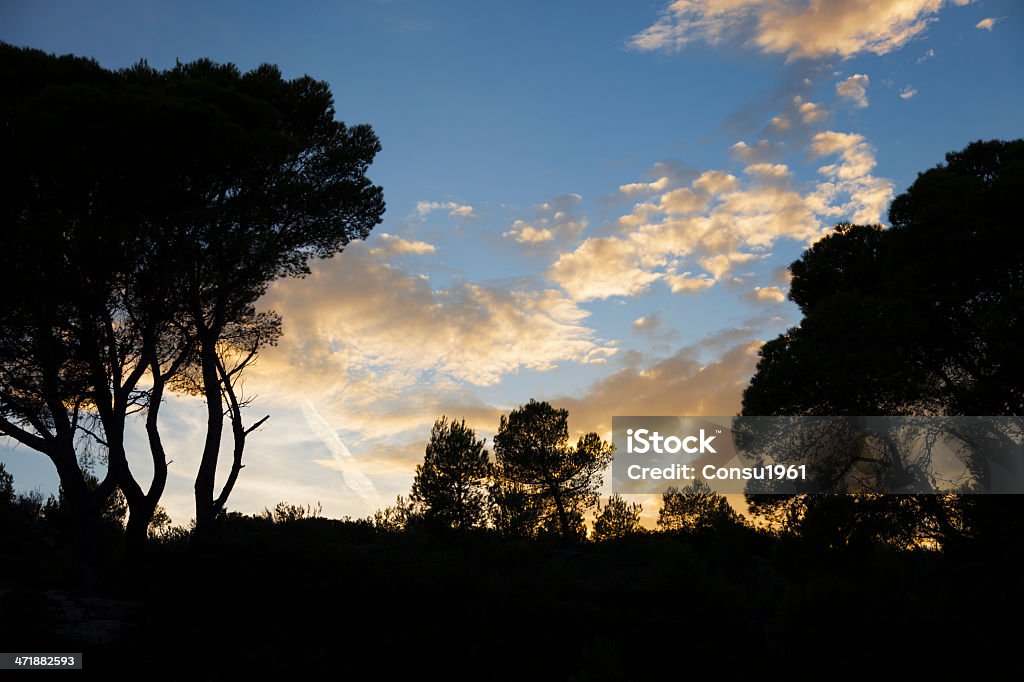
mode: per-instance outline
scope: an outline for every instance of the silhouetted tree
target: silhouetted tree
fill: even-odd
[[[0,508],[4,508],[8,507],[13,503],[14,497],[13,477],[6,469],[3,463],[0,461]]]
[[[305,519],[311,519],[322,518],[322,506],[318,501],[315,506],[305,505],[306,506],[290,504],[285,501],[280,501],[272,510],[265,508],[260,517],[278,524],[299,521]]]
[[[526,538],[536,536],[544,511],[541,501],[530,493],[527,487],[516,482],[496,476],[489,486],[490,514],[491,526],[503,537]]]
[[[612,447],[595,433],[585,434],[573,447],[569,442],[567,409],[554,409],[548,402],[531,401],[503,416],[494,439],[497,478],[515,486],[543,509],[540,522],[551,519],[564,538],[574,535],[582,522],[583,512],[597,503],[604,470],[611,461]]]
[[[599,504],[595,517],[592,539],[599,542],[618,538],[642,532],[640,521],[642,510],[642,505],[638,503],[629,503],[620,495],[616,494],[609,497],[607,504],[602,509]]]
[[[657,525],[660,530],[669,532],[682,531],[695,531],[721,527],[739,522],[739,518],[725,497],[713,491],[705,481],[695,479],[681,489],[674,486],[668,488],[663,495],[663,503],[658,516]]]
[[[487,487],[491,472],[488,453],[484,448],[484,440],[476,438],[475,432],[462,421],[447,421],[446,416],[434,422],[423,463],[417,466],[410,501],[420,509],[424,522],[430,526],[458,530],[465,530],[485,526],[488,515]]]
[[[0,431],[52,458],[68,499],[82,523],[80,537],[91,536],[106,500],[119,487],[130,507],[129,537],[143,538],[166,482],[167,461],[159,435],[158,414],[165,389],[181,388],[180,374],[190,374],[189,385],[207,399],[207,436],[195,485],[197,534],[204,536],[225,503],[238,475],[246,436],[259,424],[244,424],[240,376],[260,348],[275,341],[281,327],[274,313],[256,313],[254,304],[274,278],[308,274],[310,259],[333,256],[352,239],[364,238],[384,213],[381,192],[364,175],[380,146],[370,127],[337,123],[328,84],[305,77],[286,81],[275,67],[265,65],[243,75],[236,67],[202,60],[163,72],[143,64],[113,73],[90,61],[1,45],[0,176],[3,228],[0,232],[0,284],[10,293],[0,305]],[[129,468],[123,442],[127,415],[145,409],[154,474],[148,489],[142,488]],[[77,465],[75,441],[86,435],[107,450],[107,473],[93,491]],[[215,478],[225,416],[230,419],[235,451],[228,478],[217,495]]]
[[[376,511],[370,520],[374,528],[387,532],[402,532],[418,521],[420,517],[412,504],[402,496],[398,495],[395,504]]]
[[[1024,189],[1024,140],[976,142],[946,156],[946,163],[920,174],[908,190],[895,199],[888,214],[892,227],[844,225],[806,251],[790,268],[793,275],[790,296],[804,314],[800,324],[763,346],[757,370],[743,396],[743,415],[1021,415],[1024,410],[1024,361],[1013,339],[1024,337],[1024,234],[1019,228],[1019,197]],[[922,496],[906,499],[866,498],[855,505],[862,519],[870,512],[891,520],[893,529],[906,528],[907,506],[917,505],[918,526],[954,538],[963,527],[963,513],[954,506],[964,500],[953,497]],[[804,501],[785,497],[758,500],[751,496],[752,508],[780,518],[800,514]],[[984,481],[988,471],[979,461],[966,461],[977,481]],[[907,463],[895,450],[886,462],[894,471]]]
[[[251,427],[241,425],[239,403],[232,395],[235,384],[218,351],[235,328],[261,326],[252,308],[274,278],[307,275],[310,259],[337,255],[352,239],[363,239],[380,220],[384,207],[380,188],[371,184],[364,174],[381,146],[369,125],[348,126],[337,121],[329,84],[306,77],[286,81],[276,67],[265,65],[243,75],[236,67],[202,60],[164,72],[138,67],[134,76],[154,89],[153,96],[175,97],[187,116],[179,124],[185,132],[175,161],[188,171],[188,221],[171,223],[164,233],[176,270],[181,306],[196,337],[199,373],[207,406],[207,435],[195,487],[197,533],[203,534],[219,513],[233,482],[231,475],[219,496],[214,487],[225,413],[231,416],[237,450]],[[252,345],[251,335],[241,344],[242,367]],[[257,339],[270,339],[274,335],[258,334]]]
[[[132,245],[126,228],[138,200],[131,179],[136,168],[125,162],[125,146],[114,131],[120,123],[107,104],[111,98],[126,102],[112,93],[114,77],[90,60],[52,56],[0,44],[0,193],[0,288],[6,293],[0,300],[0,432],[52,459],[77,528],[73,535],[89,566],[101,525],[101,511],[118,485],[122,461],[116,421],[134,403],[138,374],[123,371],[122,358],[134,357],[144,323],[100,325],[134,272],[111,268],[109,258],[121,262]],[[83,433],[95,433],[101,410],[109,408],[111,433],[95,436],[111,450],[107,474],[98,487],[90,487],[77,459],[76,444]],[[111,210],[110,192],[124,174],[123,203]]]

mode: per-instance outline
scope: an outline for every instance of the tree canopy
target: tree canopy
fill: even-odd
[[[204,396],[207,404],[207,435],[195,486],[197,530],[206,531],[224,505],[240,469],[245,438],[255,426],[241,422],[246,400],[237,390],[240,374],[263,346],[277,342],[281,321],[272,311],[258,312],[255,304],[274,278],[307,274],[311,259],[333,256],[352,240],[365,238],[384,212],[382,191],[364,175],[381,146],[369,126],[338,123],[329,85],[306,76],[288,80],[271,64],[243,73],[233,65],[201,60],[161,71],[144,64],[113,72],[92,61],[0,45],[0,86],[6,94],[0,109],[0,176],[3,229],[0,234],[0,276],[7,295],[0,305],[0,432],[48,455],[55,462],[64,492],[83,518],[94,517],[116,487],[125,493],[130,510],[129,531],[143,538],[168,475],[157,415],[165,390],[187,390]],[[154,480],[145,490],[129,468],[123,442],[128,416],[136,410],[146,411]],[[106,450],[107,472],[95,491],[88,490],[75,452],[81,438],[91,438]],[[215,479],[225,415],[231,420],[234,445],[231,473],[218,494]]]
[[[582,527],[583,512],[597,503],[604,470],[611,461],[612,446],[595,433],[589,433],[579,438],[575,446],[569,444],[568,410],[554,408],[549,403],[532,401],[503,415],[494,442],[497,476],[506,488],[522,497],[521,501],[539,508],[539,521],[557,528],[562,537],[570,537]]]
[[[804,314],[800,324],[764,346],[756,372],[743,397],[743,414],[976,415],[1021,415],[1024,409],[1024,366],[1012,340],[1024,336],[1024,236],[1018,228],[1017,201],[1024,178],[1024,140],[976,142],[947,155],[946,162],[921,174],[909,188],[892,202],[889,227],[842,224],[793,263],[790,296]]]
[[[1024,140],[975,142],[946,156],[946,162],[918,175],[914,183],[893,201],[889,214],[890,226],[842,224],[793,263],[790,297],[804,313],[801,323],[763,346],[756,371],[743,396],[742,415],[992,415],[1021,416],[1024,411],[1024,369],[1015,339],[1024,337],[1024,237],[1018,225],[1017,199],[1024,188]],[[862,515],[873,510],[893,520],[890,526],[946,537],[960,533],[965,525],[964,501],[932,497],[916,498],[918,521],[906,523],[908,501],[883,497],[860,500],[857,505],[843,507]],[[789,505],[792,498],[749,497],[753,511],[778,517],[778,504]],[[816,505],[833,513],[837,505]],[[980,478],[987,474],[979,468],[971,472]]]
[[[410,501],[419,508],[425,522],[436,527],[458,530],[466,530],[485,526],[488,518],[488,503],[487,488],[491,471],[487,450],[484,449],[484,440],[476,438],[475,432],[462,421],[448,421],[445,416],[434,422],[423,463],[417,466]]]
[[[659,529],[670,532],[683,531],[694,531],[721,528],[723,525],[737,523],[739,518],[724,496],[713,491],[705,481],[694,480],[682,488],[671,486],[663,495],[663,503],[658,515],[657,524]]]
[[[643,509],[641,503],[629,503],[621,495],[615,494],[609,497],[607,504],[603,508],[599,508],[595,515],[592,537],[594,541],[603,541],[615,539],[643,532],[640,520]]]

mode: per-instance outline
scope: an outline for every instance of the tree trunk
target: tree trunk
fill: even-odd
[[[215,478],[223,429],[224,416],[215,345],[215,339],[209,338],[212,334],[201,340],[201,362],[204,393],[207,401],[207,432],[201,462],[194,486],[196,510],[195,540],[200,544],[207,544],[211,539],[216,516],[214,501]]]
[[[136,554],[143,550],[148,539],[148,530],[158,502],[165,488],[168,471],[166,455],[159,432],[158,419],[165,383],[159,364],[154,362],[152,366],[154,382],[147,413],[146,428],[154,470],[153,479],[148,492],[133,503],[129,498],[129,517],[126,529],[126,545],[129,553]]]
[[[79,578],[84,589],[91,591],[98,587],[100,571],[100,542],[102,526],[101,511],[94,494],[87,486],[75,454],[73,443],[68,442],[59,445],[51,457],[57,469],[63,495],[73,522],[74,549],[78,564]]]
[[[550,473],[545,470],[544,474],[546,481],[556,507],[556,511],[559,519],[560,530],[560,534],[563,539],[569,538],[569,520],[558,484],[554,480]]]

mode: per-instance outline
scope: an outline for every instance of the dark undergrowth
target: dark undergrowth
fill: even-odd
[[[553,541],[514,541],[487,534],[441,535],[381,532],[368,523],[312,518],[277,523],[261,518],[236,516],[224,522],[216,545],[197,549],[185,537],[153,544],[141,556],[129,557],[112,540],[88,586],[65,538],[49,529],[6,523],[6,557],[0,570],[0,649],[7,651],[84,651],[86,671],[156,679],[286,679],[322,674],[343,679],[362,669],[361,678],[627,680],[666,675],[678,680],[695,674],[835,677],[935,672],[1022,671],[1016,646],[1024,585],[1019,544],[964,548],[956,553],[898,552],[878,545],[826,550],[795,538],[778,538],[740,526],[685,535],[645,534],[597,544],[566,545]]]

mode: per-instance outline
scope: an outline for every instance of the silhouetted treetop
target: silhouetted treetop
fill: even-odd
[[[488,506],[487,487],[491,472],[488,453],[484,446],[484,440],[476,438],[475,432],[462,421],[448,421],[445,416],[434,422],[422,465],[417,465],[410,500],[418,509],[427,524],[445,529],[464,530],[483,527],[487,524]]]
[[[890,211],[892,227],[844,225],[814,245],[792,266],[791,298],[805,314],[800,324],[763,347],[758,369],[744,395],[743,414],[945,414],[1020,415],[1024,410],[1024,364],[1013,340],[1024,337],[1024,233],[1019,228],[1018,203],[1024,183],[1024,140],[977,142],[947,156],[947,162],[921,174],[906,192],[895,198]]]
[[[583,512],[598,503],[603,471],[611,461],[612,447],[595,433],[588,433],[580,438],[575,446],[570,444],[568,429],[568,410],[554,408],[548,403],[531,400],[528,404],[515,409],[502,417],[494,440],[497,476],[501,487],[511,494],[508,498],[538,511],[540,521],[556,526],[563,537],[573,535],[582,524]],[[499,500],[506,496],[499,492]]]

